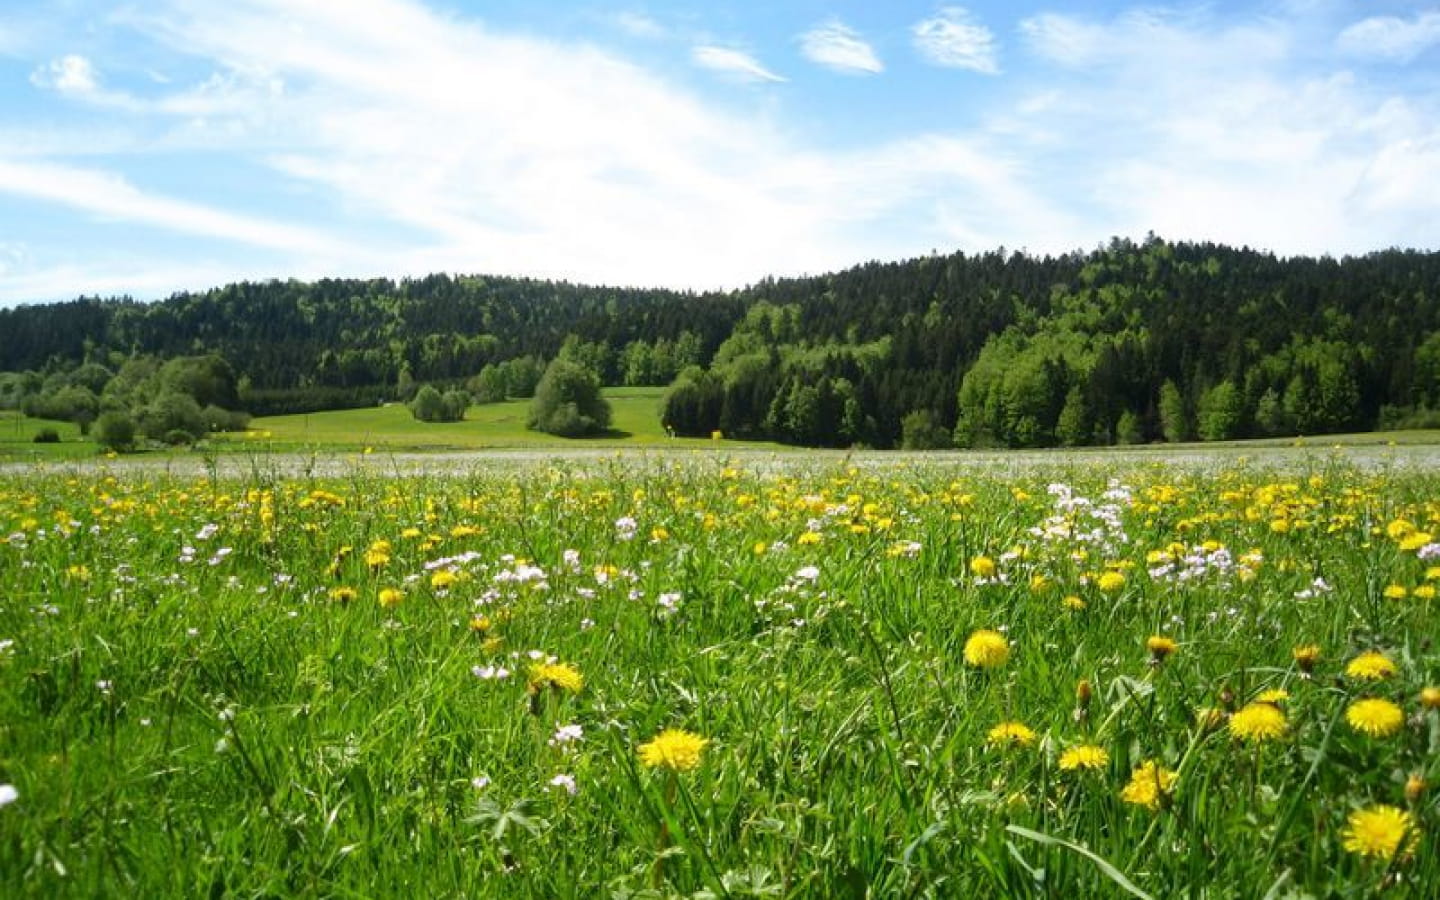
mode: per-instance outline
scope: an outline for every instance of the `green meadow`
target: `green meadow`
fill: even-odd
[[[1432,467],[1355,468],[1342,452],[1285,455],[1263,464],[1219,453],[1205,467],[1095,454],[988,470],[951,457],[670,454],[528,457],[504,469],[456,463],[442,475],[392,476],[377,457],[344,453],[335,473],[176,474],[107,460],[0,472],[0,897],[1137,897],[1434,897],[1440,889],[1440,650],[1434,625],[1440,573],[1440,478]],[[381,409],[343,417],[384,423]]]

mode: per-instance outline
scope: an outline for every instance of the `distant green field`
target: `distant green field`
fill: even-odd
[[[3,410],[0,414],[0,459],[64,459],[94,455],[98,449],[93,442],[81,436],[75,423],[27,418],[15,411]],[[35,434],[46,428],[54,429],[61,438],[61,443],[34,443]]]
[[[494,449],[562,449],[652,447],[696,448],[716,445],[711,439],[669,438],[661,428],[657,410],[665,389],[656,387],[605,388],[613,413],[612,431],[605,436],[580,440],[560,438],[526,429],[529,400],[472,406],[460,423],[427,423],[416,421],[403,404],[254,419],[248,432],[212,435],[202,447],[220,453],[313,451],[319,449],[342,451],[380,450],[393,452]],[[1168,444],[1024,451],[1045,456],[1061,453],[1084,457],[1112,455],[1170,457],[1177,453],[1218,453],[1298,448],[1317,450],[1333,447],[1383,447],[1387,445],[1440,445],[1440,430],[1417,430],[1361,433],[1207,443]],[[24,418],[14,411],[0,411],[0,461],[79,459],[96,455],[99,449],[71,423]],[[798,449],[772,443],[725,440],[725,447],[785,450]],[[34,435],[43,428],[55,428],[62,440],[56,444],[34,444]],[[195,453],[194,447],[156,451],[146,454]],[[1020,451],[982,451],[1011,457]]]
[[[337,449],[385,448],[390,450],[542,447],[699,446],[713,443],[708,439],[669,438],[661,427],[657,410],[665,389],[656,387],[606,388],[604,395],[611,405],[613,415],[611,432],[604,436],[580,440],[560,438],[526,429],[529,399],[472,406],[461,423],[426,423],[415,420],[405,405],[395,403],[380,407],[254,419],[248,433],[215,436],[218,445],[265,445],[278,448],[321,445]],[[746,446],[779,447],[775,445],[751,443]]]

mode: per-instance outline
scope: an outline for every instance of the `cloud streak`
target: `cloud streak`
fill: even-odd
[[[1357,57],[1378,59],[1401,63],[1408,63],[1440,44],[1440,9],[1418,13],[1413,19],[1408,20],[1392,16],[1371,17],[1348,26],[1337,36],[1337,46],[1344,53]]]
[[[968,11],[959,7],[945,7],[936,15],[915,24],[912,28],[912,35],[915,46],[922,58],[935,65],[952,68],[966,69],[985,74],[999,74],[998,53],[993,34],[988,28],[976,22]]]
[[[304,228],[236,214],[185,201],[145,193],[124,179],[102,171],[42,163],[6,161],[0,158],[0,193],[57,203],[106,220],[151,226],[185,234],[215,238],[264,248],[313,253],[336,253],[341,246],[328,237]]]
[[[839,72],[857,74],[878,74],[884,70],[883,64],[871,46],[853,29],[836,20],[813,28],[800,36],[801,54],[812,62]]]
[[[701,45],[692,48],[692,59],[698,66],[724,74],[740,80],[752,82],[784,82],[786,79],[765,68],[758,60],[748,54],[734,49],[710,45]]]

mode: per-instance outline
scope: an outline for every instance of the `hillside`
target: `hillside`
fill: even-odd
[[[166,360],[216,354],[234,378],[233,404],[259,415],[365,405],[406,396],[424,382],[520,397],[542,362],[562,353],[588,364],[610,385],[673,385],[664,417],[681,434],[733,436],[813,445],[1038,446],[1322,433],[1426,423],[1440,402],[1440,254],[1393,250],[1343,259],[1283,258],[1250,249],[1149,240],[1141,244],[1118,240],[1089,253],[1044,258],[1000,251],[868,264],[825,276],[765,281],[735,292],[698,294],[585,286],[520,279],[434,275],[418,279],[243,283],[152,303],[94,298],[0,311],[0,405],[40,404],[61,393],[94,415],[123,393],[111,387],[131,367],[131,389]]]

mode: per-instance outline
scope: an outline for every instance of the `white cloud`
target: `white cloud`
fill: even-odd
[[[729,48],[710,45],[702,45],[692,48],[692,58],[696,65],[748,81],[784,82],[784,78],[767,69],[753,57],[743,52]]]
[[[915,24],[912,29],[914,42],[922,57],[934,64],[947,67],[968,69],[987,74],[998,74],[997,50],[992,32],[983,25],[976,23],[968,11],[959,7],[945,7],[937,15]]]
[[[254,92],[232,147],[272,166],[282,179],[334,197],[353,221],[400,225],[407,231],[387,249],[352,255],[342,265],[374,272],[479,271],[545,276],[597,282],[701,287],[734,286],[771,274],[824,271],[876,256],[903,256],[947,245],[952,226],[941,222],[942,200],[951,196],[964,217],[1020,243],[1032,223],[1065,220],[1038,196],[1012,205],[1022,175],[994,163],[1005,155],[973,147],[961,154],[927,138],[879,141],[863,152],[841,154],[810,149],[771,128],[764,114],[718,111],[649,72],[599,49],[499,34],[474,22],[439,16],[405,0],[358,0],[341,7],[318,0],[233,0],[224,4],[179,0],[167,14],[131,21],[176,49],[275,79],[284,89]]]
[[[1021,21],[1019,28],[1034,52],[1047,59],[1065,65],[1082,65],[1095,61],[1099,56],[1110,34],[1100,25],[1086,22],[1066,15],[1047,13]]]
[[[1433,97],[1400,102],[1382,86],[1306,65],[1306,23],[1275,19],[1216,19],[1204,11],[1182,14],[1152,10],[1124,14],[1109,23],[1052,14],[1025,21],[1021,27],[1033,51],[1055,62],[1088,70],[1050,85],[1053,95],[1034,109],[1017,107],[994,124],[1007,134],[1045,133],[1061,136],[1054,142],[1038,145],[1033,161],[1054,194],[1065,195],[1097,234],[1141,235],[1150,230],[1173,239],[1198,239],[1265,247],[1284,253],[1359,253],[1380,247],[1440,245],[1440,200],[1428,185],[1440,183],[1440,111]]]
[[[124,179],[102,171],[43,163],[6,161],[0,158],[0,192],[47,201],[71,207],[109,220],[153,226],[181,233],[217,238],[249,245],[303,253],[338,252],[340,246],[328,238],[307,229],[236,214],[185,201],[145,193]]]
[[[634,37],[653,40],[661,39],[667,36],[669,32],[666,28],[653,18],[644,14],[631,11],[624,11],[617,14],[613,17],[614,23],[622,30]]]
[[[84,56],[72,54],[64,56],[34,70],[30,77],[31,83],[38,87],[55,90],[63,94],[80,95],[92,94],[98,90],[98,79],[96,71],[90,61]]]
[[[1384,91],[1363,78],[1300,65],[1310,34],[1289,19],[1215,18],[1212,12],[1131,12],[1109,20],[1052,15],[1027,20],[1020,29],[1030,50],[1076,71],[1015,69],[973,108],[977,126],[864,137],[844,151],[804,139],[788,117],[769,117],[793,92],[727,92],[725,107],[598,46],[503,34],[472,19],[434,13],[412,0],[168,0],[124,20],[154,40],[195,63],[166,70],[213,69],[216,75],[197,86],[146,87],[145,99],[123,95],[138,115],[105,118],[104,128],[133,127],[103,143],[117,168],[148,149],[183,147],[239,169],[259,167],[270,173],[267,194],[307,196],[315,209],[339,209],[321,230],[225,210],[222,201],[154,196],[102,170],[105,154],[70,167],[44,161],[95,153],[96,143],[15,123],[0,127],[0,189],[121,221],[201,234],[236,245],[224,277],[490,272],[595,282],[709,288],[945,249],[988,250],[999,244],[1053,253],[1091,245],[1114,233],[1246,243],[1287,252],[1356,252],[1388,245],[1440,245],[1440,97]],[[743,53],[731,50],[720,70],[754,78],[770,71]],[[142,283],[164,265],[137,262],[126,283]]]
[[[1409,62],[1428,50],[1440,44],[1440,9],[1418,13],[1411,21],[1392,16],[1371,17],[1353,24],[1343,30],[1337,38],[1337,46],[1342,52],[1359,57],[1377,58],[1402,63]]]
[[[855,30],[839,22],[833,21],[807,31],[800,37],[802,54],[811,61],[841,72],[876,74],[884,70],[883,64],[869,44],[865,42]]]

